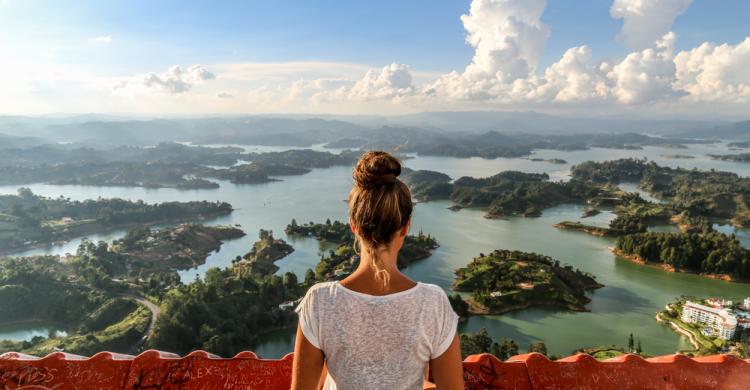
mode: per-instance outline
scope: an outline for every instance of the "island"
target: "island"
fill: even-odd
[[[530,158],[529,160],[533,162],[546,162],[548,163],[561,165],[562,164],[567,164],[567,161],[563,159],[555,158],[546,159],[540,158]]]
[[[750,162],[750,153],[741,153],[737,154],[727,154],[721,155],[709,154],[708,156],[713,159],[718,160],[726,161],[739,162],[745,163]]]
[[[283,239],[275,239],[272,231],[261,229],[259,233],[259,241],[255,242],[251,250],[235,265],[239,269],[246,269],[247,272],[262,275],[271,275],[277,272],[280,268],[273,263],[278,260],[288,255],[294,251],[293,247],[285,242]]]
[[[574,230],[579,231],[600,237],[616,237],[628,234],[647,232],[647,225],[644,219],[636,215],[624,214],[618,216],[610,222],[609,227],[603,227],[588,225],[574,221],[563,221],[552,226],[565,230]]]
[[[596,208],[586,208],[583,213],[581,218],[586,218],[598,215],[601,213],[601,210],[600,210]]]
[[[110,149],[95,149],[85,148],[65,149],[47,146],[18,150],[9,150],[7,158],[0,163],[0,185],[17,185],[37,183],[48,183],[58,185],[116,186],[127,187],[194,189],[217,189],[220,185],[211,179],[225,180],[237,184],[256,184],[279,180],[271,177],[307,174],[313,168],[325,168],[340,165],[353,165],[362,152],[346,150],[337,154],[306,149],[297,149],[280,152],[254,153],[242,153],[243,149],[234,147],[209,148],[171,143],[163,143],[153,147],[121,147]]]
[[[750,198],[750,178],[740,176],[734,173],[718,171],[702,171],[695,169],[689,170],[681,168],[662,167],[653,162],[637,159],[621,159],[602,162],[585,162],[573,167],[571,171],[572,178],[592,185],[615,184],[623,182],[634,182],[654,197],[668,200],[673,216],[686,211],[695,216],[704,216],[713,220],[724,220],[738,227],[750,225],[750,208],[747,203]]]
[[[132,229],[121,239],[113,241],[109,249],[111,253],[124,258],[132,278],[142,273],[166,273],[172,271],[189,269],[204,264],[209,254],[219,249],[224,241],[242,237],[246,235],[241,229],[231,226],[207,226],[196,224],[182,224],[172,227],[153,230],[147,227]]]
[[[0,195],[0,253],[15,251],[59,241],[63,241],[93,233],[138,226],[185,221],[200,221],[230,214],[233,210],[229,203],[201,201],[181,202],[167,202],[156,204],[150,204],[139,201],[130,201],[119,199],[103,199],[79,201],[62,198],[48,198],[37,195],[27,188],[21,188],[16,195]]]
[[[559,261],[540,254],[508,250],[496,250],[487,255],[481,254],[475,258],[465,267],[456,270],[456,278],[453,285],[454,291],[471,293],[471,297],[468,301],[471,314],[499,314],[536,306],[552,306],[574,311],[586,311],[585,304],[591,301],[585,296],[586,291],[603,287],[591,274],[583,272],[568,265],[561,265]]]
[[[329,218],[324,224],[311,222],[306,224],[297,224],[295,219],[286,227],[285,232],[290,236],[306,236],[330,243],[338,244],[337,248],[322,256],[316,267],[315,274],[316,280],[320,281],[338,279],[342,279],[352,273],[357,268],[360,259],[354,248],[354,236],[348,224],[337,221],[331,222]],[[433,251],[439,247],[435,238],[421,231],[416,235],[407,235],[397,258],[397,267],[401,269],[416,261],[429,257]]]
[[[422,201],[449,199],[455,203],[452,209],[457,210],[463,208],[481,208],[486,210],[485,218],[501,218],[511,216],[535,217],[540,215],[544,209],[566,203],[584,203],[598,197],[606,198],[611,197],[610,190],[602,187],[589,185],[575,180],[564,182],[551,182],[547,174],[527,173],[515,171],[504,171],[490,177],[484,178],[462,177],[452,182],[447,175],[430,171],[410,171],[404,173],[403,180],[410,188],[414,197]]]
[[[695,273],[708,277],[731,281],[746,281],[750,276],[750,251],[742,246],[736,237],[720,233],[713,231],[679,233],[659,232],[651,232],[627,235],[619,237],[613,250],[616,255],[639,264],[654,265],[671,272],[686,272]]]
[[[693,159],[696,157],[692,155],[678,154],[670,154],[668,155],[662,155],[663,158],[670,159]]]

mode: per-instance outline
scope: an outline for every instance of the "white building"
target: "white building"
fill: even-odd
[[[717,309],[688,301],[683,305],[682,321],[688,323],[696,323],[705,325],[712,329],[717,337],[724,339],[731,339],[734,335],[738,322],[736,317],[725,309]]]
[[[743,302],[743,307],[748,310],[750,310],[750,297],[746,298],[745,298]]]

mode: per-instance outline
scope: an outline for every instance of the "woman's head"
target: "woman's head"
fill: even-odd
[[[378,259],[378,253],[381,249],[386,248],[395,240],[403,237],[410,220],[413,208],[410,191],[406,185],[398,179],[401,169],[401,163],[397,158],[388,153],[380,151],[371,151],[366,153],[361,157],[353,171],[355,185],[349,195],[349,211],[351,227],[363,245],[369,252],[371,263],[375,269],[377,277],[387,284],[388,279],[388,273],[383,267],[382,261]]]

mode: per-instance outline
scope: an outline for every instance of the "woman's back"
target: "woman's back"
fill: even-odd
[[[356,389],[422,389],[425,364],[443,353],[450,345],[455,335],[458,317],[452,309],[444,291],[438,286],[419,282],[410,289],[387,295],[369,295],[352,290],[335,281],[316,284],[308,292],[297,308],[300,319],[300,327],[306,339],[316,347],[323,351],[329,372],[325,388]]]

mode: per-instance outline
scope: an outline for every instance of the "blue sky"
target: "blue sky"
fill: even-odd
[[[611,76],[611,67],[647,46],[632,47],[618,36],[627,17],[638,23],[652,23],[659,18],[675,19],[663,33],[674,31],[670,59],[708,42],[736,45],[738,54],[727,54],[744,60],[740,45],[749,34],[750,2],[737,0],[650,0],[665,6],[642,11],[647,14],[614,18],[611,10],[619,0],[533,0],[526,3],[518,0],[474,0],[488,3],[473,16],[482,25],[472,32],[484,41],[508,20],[529,11],[526,4],[534,3],[544,11],[538,16],[521,15],[524,24],[547,32],[546,38],[518,39],[521,54],[508,54],[503,40],[515,30],[506,31],[491,47],[482,49],[467,44],[466,37],[471,34],[461,17],[473,11],[472,1],[258,1],[236,2],[162,1],[83,2],[77,1],[0,0],[0,47],[11,60],[4,72],[24,98],[5,109],[18,113],[111,111],[120,112],[143,111],[143,107],[132,102],[150,89],[161,89],[163,104],[154,96],[147,96],[151,108],[171,112],[188,100],[193,111],[204,101],[197,94],[214,97],[224,94],[233,98],[262,93],[268,100],[291,89],[294,82],[317,83],[316,90],[302,95],[319,99],[294,103],[300,112],[356,112],[360,110],[386,113],[430,109],[462,109],[468,100],[486,109],[516,109],[528,107],[539,110],[576,111],[564,83],[554,96],[537,90],[551,80],[534,81],[573,47],[587,47],[576,55],[588,58],[590,69],[578,69],[589,80],[586,92],[573,91],[574,100],[591,102],[594,96],[604,112],[618,113],[635,104],[667,100],[670,106],[701,94],[717,107],[721,91],[708,91],[678,79],[679,63],[667,91],[652,91],[644,96],[614,91],[629,79],[627,74]],[[188,88],[171,88],[160,82],[125,95],[107,96],[115,85],[133,85],[150,73],[162,80],[172,77]],[[281,75],[267,69],[257,76],[236,73],[245,64],[298,64]],[[461,74],[436,101],[425,102],[425,92],[438,90],[429,84],[452,71]],[[235,101],[209,103],[198,111],[215,112],[253,111]],[[499,51],[506,65],[520,59],[522,68],[482,64],[482,55]],[[177,64],[183,70],[198,64],[214,77],[185,76],[166,70]],[[325,89],[339,90],[338,97],[360,96],[356,106],[332,104],[332,95],[315,94]],[[517,80],[532,84],[521,98],[512,95],[507,87]],[[307,71],[303,63],[331,64],[328,70]],[[737,91],[750,82],[744,74],[736,85],[726,91]],[[530,55],[523,54],[525,48],[540,44],[544,49]],[[395,79],[409,73],[410,83],[393,84]],[[287,107],[268,105],[267,111],[294,111]],[[69,99],[71,94],[86,103],[76,107]],[[472,91],[480,84],[494,84],[485,91]],[[355,90],[355,83],[365,80],[360,93]],[[731,103],[746,103],[743,95]],[[21,77],[17,73],[30,68],[34,69]],[[656,49],[659,36],[654,36],[652,46]],[[367,68],[376,71],[367,80]],[[477,66],[470,72],[468,66],[477,61]],[[638,0],[621,0],[635,5]],[[542,93],[545,98],[528,98]],[[65,87],[65,94],[54,91]],[[653,75],[661,81],[664,74]]]

